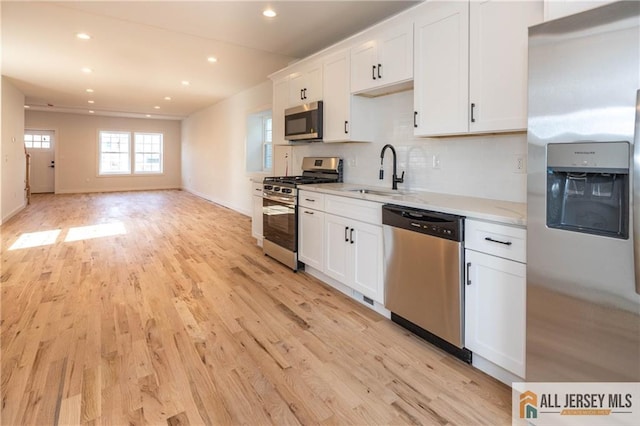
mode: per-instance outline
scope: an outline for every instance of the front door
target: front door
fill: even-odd
[[[26,151],[31,155],[31,165],[30,184],[32,193],[54,193],[54,179],[55,175],[54,170],[55,165],[54,154],[55,132],[47,130],[32,130],[26,129],[24,138]]]

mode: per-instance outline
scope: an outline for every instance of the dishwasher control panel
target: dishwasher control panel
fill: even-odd
[[[463,241],[463,231],[464,217],[460,216],[402,206],[388,204],[383,206],[382,216],[383,225],[391,226],[438,237],[454,241]]]

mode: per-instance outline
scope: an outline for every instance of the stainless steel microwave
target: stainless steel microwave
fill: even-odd
[[[284,127],[285,139],[290,141],[321,140],[323,136],[323,101],[317,101],[290,108],[285,110],[285,120]]]

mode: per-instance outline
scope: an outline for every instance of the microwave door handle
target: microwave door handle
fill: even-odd
[[[635,131],[633,150],[633,166],[632,195],[633,199],[632,206],[633,236],[634,259],[635,279],[635,287],[636,293],[640,294],[640,90],[638,90],[636,100]]]

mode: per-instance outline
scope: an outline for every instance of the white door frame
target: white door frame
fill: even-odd
[[[59,169],[59,150],[58,146],[59,140],[59,133],[58,128],[54,127],[39,127],[29,126],[25,124],[23,135],[23,147],[24,145],[24,134],[31,130],[32,131],[48,131],[54,133],[54,171],[54,194],[58,194],[58,190],[59,184],[58,185]]]

